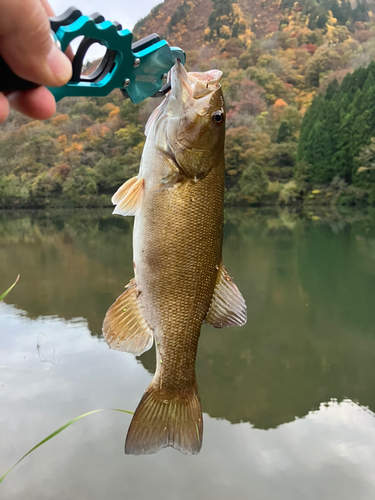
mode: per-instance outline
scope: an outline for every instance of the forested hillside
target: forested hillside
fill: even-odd
[[[196,72],[218,67],[224,74],[222,83],[227,106],[226,162],[226,203],[234,205],[317,203],[325,205],[341,204],[375,203],[374,187],[375,183],[375,71],[375,26],[370,5],[362,2],[353,7],[347,0],[302,0],[298,3],[282,0],[281,4],[267,0],[166,0],[135,26],[137,37],[156,31],[172,44],[181,46],[187,53],[187,68]],[[143,127],[156,102],[152,98],[138,106],[124,100],[119,91],[105,98],[74,98],[62,100],[58,105],[58,114],[45,122],[33,122],[15,113],[0,129],[0,207],[87,206],[109,205],[111,194],[127,179],[137,172],[144,142]]]
[[[350,74],[346,75],[341,85],[335,80],[330,83],[325,94],[318,94],[305,114],[301,129],[298,150],[298,160],[307,162],[306,179],[313,183],[327,183],[338,177],[348,183],[371,190],[375,188],[375,159],[374,155],[375,127],[375,63],[371,62],[367,69],[361,68]]]

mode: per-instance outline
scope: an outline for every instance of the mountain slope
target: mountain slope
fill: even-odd
[[[237,3],[232,0],[166,0],[157,5],[149,14],[135,25],[134,30],[136,37],[140,38],[153,32],[157,32],[161,36],[166,38],[171,45],[179,45],[185,50],[193,50],[205,44],[210,45],[214,50],[217,43],[214,37],[210,37],[208,31],[213,24],[220,24],[224,27],[222,34],[225,38],[227,28],[239,21],[242,22],[245,30],[249,30],[257,37],[276,31],[281,18],[281,13],[278,3],[271,0],[241,0]]]
[[[326,152],[335,142],[335,133],[328,137],[328,130],[314,114],[306,113],[308,121],[300,130],[305,113],[314,97],[332,91],[331,81],[337,89],[346,75],[375,59],[375,24],[370,11],[351,7],[346,0],[302,0],[298,3],[286,0],[284,10],[271,1],[249,0],[168,0],[135,26],[137,38],[155,32],[187,51],[187,68],[198,72],[218,67],[223,73],[222,85],[227,109],[226,159],[226,202],[232,205],[314,203],[326,204],[367,202],[375,204],[375,180],[373,168],[375,142],[368,112],[362,112],[373,100],[358,96],[355,105],[361,113],[354,125],[355,135],[349,125],[352,114],[342,117],[336,162],[335,177],[331,175]],[[109,205],[112,193],[127,179],[137,173],[144,142],[143,128],[156,102],[150,98],[136,107],[119,92],[113,92],[110,96],[99,98],[67,98],[58,103],[58,115],[44,122],[32,122],[16,112],[0,128],[0,207],[91,206]],[[352,142],[354,176],[341,175],[348,156],[342,139],[349,136]],[[304,133],[314,128],[314,151],[306,157],[296,152],[301,130],[302,141],[310,152],[309,135]],[[330,115],[333,132],[339,123],[335,110]],[[340,114],[349,109],[350,101],[339,106]]]

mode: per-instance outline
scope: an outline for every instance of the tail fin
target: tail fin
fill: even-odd
[[[125,444],[125,453],[135,455],[150,454],[155,453],[161,449],[170,446],[187,455],[198,454],[202,446],[203,428],[201,405],[196,385],[191,390],[180,393],[169,393],[164,390],[160,390],[155,384],[151,383],[141,400],[135,412],[129,428]]]

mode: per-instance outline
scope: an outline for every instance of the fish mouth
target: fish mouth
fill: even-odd
[[[212,70],[205,72],[196,72],[188,73],[179,59],[177,59],[170,72],[171,90],[165,97],[163,101],[154,111],[147,122],[145,132],[146,136],[153,134],[155,143],[159,151],[171,158],[178,165],[175,153],[176,149],[181,150],[186,149],[183,145],[183,138],[180,133],[179,128],[182,121],[186,124],[193,124],[197,116],[202,116],[210,112],[211,106],[211,100],[214,93],[220,89],[220,81],[222,77],[222,72],[218,70]]]
[[[210,70],[206,72],[194,72],[188,73],[179,59],[177,59],[175,64],[171,70],[171,90],[169,94],[171,101],[179,101],[183,104],[187,104],[191,99],[198,99],[206,96],[219,89],[222,76],[222,72],[219,70]]]
[[[171,91],[169,92],[167,100],[170,107],[174,116],[181,116],[184,112],[184,107],[193,97],[193,89],[187,73],[182,63],[177,59],[175,64],[171,70]]]
[[[180,59],[176,59],[175,65],[171,68],[171,80],[172,92],[180,86],[182,86],[189,92],[191,92],[191,82],[189,78],[188,74],[184,66],[181,62]]]

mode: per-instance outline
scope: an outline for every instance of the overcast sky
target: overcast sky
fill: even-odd
[[[121,0],[48,0],[56,15],[60,15],[72,5],[79,9],[85,15],[90,15],[97,11],[104,16],[106,20],[113,21],[117,21],[122,24],[123,29],[127,29],[131,30],[137,21],[148,14],[152,8],[160,2],[160,0],[143,0],[141,1]],[[103,56],[104,50],[95,43],[86,54],[85,61],[96,59]],[[73,50],[76,50],[79,40],[76,43],[72,42]]]
[[[68,8],[73,5],[79,9],[80,9],[83,14],[89,15],[95,12],[98,12],[104,16],[106,20],[117,21],[121,23],[123,27],[131,30],[136,22],[150,12],[151,8],[160,3],[160,0],[144,0],[140,1],[124,0],[52,0],[48,0],[54,10],[56,15],[60,15]]]

